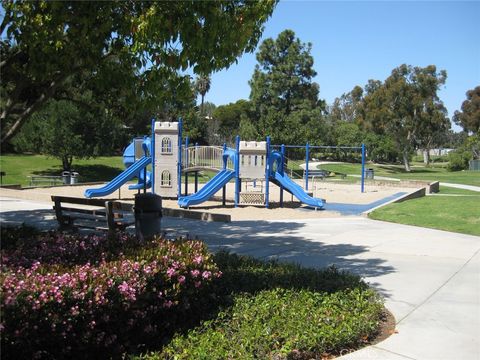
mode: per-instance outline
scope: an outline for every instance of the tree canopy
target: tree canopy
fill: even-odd
[[[254,50],[262,31],[262,26],[271,14],[276,4],[276,0],[257,2],[239,0],[219,1],[197,1],[155,2],[133,1],[85,2],[68,1],[56,2],[41,1],[35,2],[2,0],[5,15],[0,24],[2,59],[0,63],[2,100],[0,118],[3,144],[11,139],[19,130],[27,119],[63,88],[64,84],[83,71],[95,76],[98,72],[98,67],[114,58],[116,62],[135,67],[139,73],[139,89],[143,95],[154,94],[159,90],[172,94],[191,91],[188,78],[179,72],[191,67],[195,73],[209,73],[229,66],[245,51],[250,52]]]
[[[319,85],[312,80],[317,75],[313,67],[313,58],[310,53],[312,45],[303,43],[297,38],[292,30],[286,30],[278,35],[277,39],[267,39],[262,43],[256,56],[258,62],[250,82],[251,90],[250,99],[257,118],[252,125],[256,128],[257,135],[262,136],[270,135],[274,143],[292,143],[303,142],[309,138],[316,138],[320,135],[317,131],[323,120],[321,115],[325,105],[318,97],[319,93]],[[247,124],[243,124],[242,128],[252,128]]]
[[[458,125],[462,126],[463,130],[475,134],[480,134],[480,86],[474,87],[474,89],[467,91],[466,95],[467,99],[463,102],[461,107],[461,111],[456,111],[453,118],[454,122]]]
[[[393,70],[390,76],[381,84],[371,82],[373,89],[368,89],[367,94],[364,99],[365,105],[365,120],[376,131],[393,135],[398,148],[402,154],[406,171],[410,171],[409,155],[416,146],[426,149],[429,140],[436,131],[446,131],[450,126],[449,120],[446,116],[446,109],[436,93],[445,82],[447,75],[445,70],[437,72],[436,66],[432,65],[422,68],[403,64]]]

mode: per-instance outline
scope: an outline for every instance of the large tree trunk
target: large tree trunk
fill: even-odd
[[[65,155],[63,156],[62,157],[62,163],[63,171],[71,171],[72,164],[73,160],[73,156]]]
[[[428,166],[430,162],[430,158],[429,151],[428,149],[424,149],[423,152],[423,159],[424,159],[423,161],[426,166]]]
[[[403,150],[403,157],[404,167],[406,172],[411,172],[411,170],[409,162],[409,156],[407,149]]]

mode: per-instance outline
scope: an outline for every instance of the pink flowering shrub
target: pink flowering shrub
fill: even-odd
[[[0,327],[3,354],[8,358],[29,358],[116,357],[125,352],[138,352],[170,335],[172,331],[195,320],[195,313],[208,306],[211,283],[221,275],[202,241],[184,240],[170,241],[158,238],[146,243],[139,243],[134,237],[123,234],[114,239],[97,236],[68,236],[52,232],[15,247],[2,250],[2,271],[0,276],[2,313]]]

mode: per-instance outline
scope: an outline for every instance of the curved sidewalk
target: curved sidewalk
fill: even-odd
[[[440,182],[440,185],[443,186],[456,188],[468,190],[473,191],[480,192],[480,186],[466,185],[462,184],[448,183],[444,182]]]
[[[292,261],[307,266],[320,268],[334,264],[339,268],[359,274],[385,297],[385,306],[395,315],[397,332],[382,342],[342,357],[342,359],[380,359],[384,360],[413,359],[423,360],[460,359],[480,359],[480,340],[478,333],[480,326],[480,237],[371,220],[363,217],[343,218],[315,219],[288,221],[240,221],[227,224],[217,224],[187,221],[180,219],[164,218],[163,223],[164,228],[175,234],[188,234],[204,239],[212,250],[227,249],[233,252],[251,255],[261,258],[276,258],[282,261]]]

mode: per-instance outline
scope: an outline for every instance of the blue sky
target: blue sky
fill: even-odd
[[[451,117],[465,99],[465,92],[480,84],[480,19],[480,1],[461,2],[457,1],[378,1],[374,2],[360,1],[291,1],[280,1],[265,27],[262,39],[276,36],[283,30],[292,29],[303,42],[311,42],[315,69],[318,74],[314,80],[320,85],[320,97],[330,103],[344,92],[348,92],[356,85],[364,86],[369,79],[386,80],[392,69],[404,63],[415,66],[436,65],[438,70],[446,70],[448,75],[446,86],[439,93],[447,108]],[[251,78],[256,62],[255,53],[244,55],[229,69],[213,74],[211,88],[205,99],[217,105],[225,104],[249,97],[250,89],[248,82]]]

